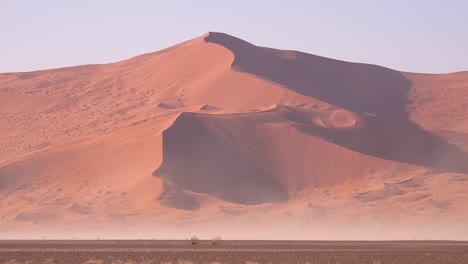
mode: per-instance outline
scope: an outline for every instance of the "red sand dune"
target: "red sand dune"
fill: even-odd
[[[75,234],[134,237],[136,233],[148,236],[187,236],[187,232],[211,232],[236,238],[319,239],[403,239],[424,238],[467,239],[468,201],[468,72],[439,75],[405,73],[373,65],[345,62],[303,53],[259,47],[223,33],[210,33],[161,51],[106,65],[90,65],[23,73],[0,73],[0,231],[4,236],[29,237],[45,233],[67,238]],[[286,230],[272,235],[271,230]]]

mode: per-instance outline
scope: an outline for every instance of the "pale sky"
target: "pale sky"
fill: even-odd
[[[78,0],[0,0],[0,72],[27,71],[76,65],[114,62],[141,54],[158,50],[201,35],[209,31],[224,32],[238,37],[257,45],[283,49],[291,49],[342,60],[376,64],[404,71],[435,73],[442,73],[468,70],[468,1],[460,0],[344,0],[340,1],[334,0],[238,0],[234,1],[214,0]]]

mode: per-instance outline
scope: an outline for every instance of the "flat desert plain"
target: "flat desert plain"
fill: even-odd
[[[356,263],[382,264],[391,263],[426,264],[443,264],[468,263],[468,242],[440,241],[394,241],[378,242],[290,241],[219,241],[214,245],[209,241],[199,241],[197,245],[192,245],[190,240],[182,241],[144,240],[135,241],[110,241],[0,241],[0,263],[47,263],[90,264],[106,263],[117,264],[155,263],[174,264],[217,263],[235,264],[244,263],[248,264],[301,263],[327,263],[331,264],[346,263],[352,264]]]

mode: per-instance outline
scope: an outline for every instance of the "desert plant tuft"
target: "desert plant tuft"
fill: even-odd
[[[215,237],[211,240],[211,244],[213,245],[217,245],[220,244],[221,240],[221,237],[217,236]]]
[[[189,240],[191,240],[191,244],[193,245],[197,245],[199,242],[199,238],[195,236],[191,236],[193,237]]]

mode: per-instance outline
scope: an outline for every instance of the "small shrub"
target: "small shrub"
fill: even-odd
[[[191,240],[191,244],[193,245],[197,245],[199,242],[199,238],[195,236],[191,236],[193,237],[189,240]]]
[[[211,240],[211,244],[213,245],[217,245],[220,244],[221,240],[221,237],[217,236],[215,237]]]

